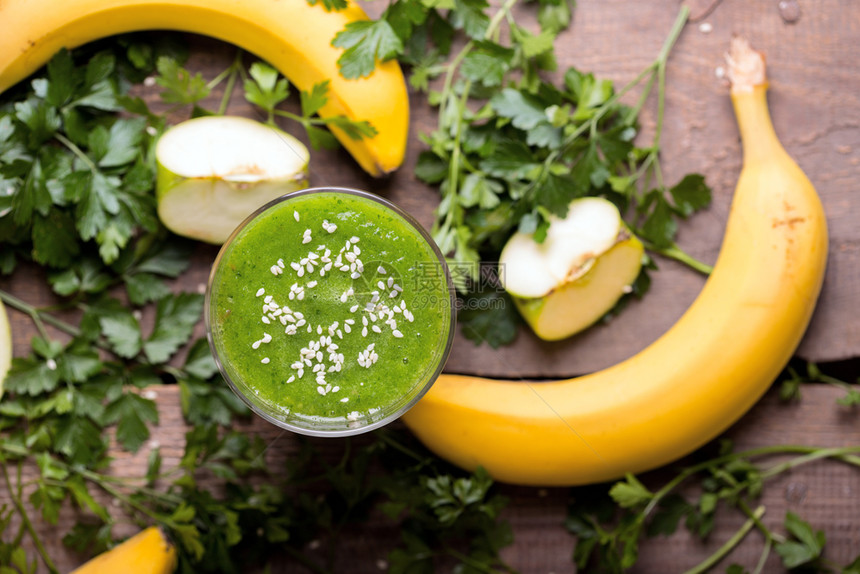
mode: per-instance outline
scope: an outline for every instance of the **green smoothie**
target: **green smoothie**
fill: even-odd
[[[243,225],[223,248],[213,269],[206,303],[210,342],[223,372],[238,394],[261,415],[288,428],[311,434],[348,433],[350,429],[364,429],[388,422],[414,403],[438,375],[448,355],[453,328],[452,302],[448,275],[437,251],[425,234],[388,204],[362,192],[312,190],[293,194],[269,206]]]

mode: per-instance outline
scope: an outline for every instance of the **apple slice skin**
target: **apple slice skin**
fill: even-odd
[[[644,252],[643,243],[625,228],[619,236],[619,241],[591,264],[590,269],[574,281],[563,285],[543,297],[529,298],[512,297],[518,310],[537,336],[544,340],[555,341],[570,337],[599,321],[625,293],[625,288],[634,282],[639,273]],[[630,270],[627,274],[619,275],[618,269]]]

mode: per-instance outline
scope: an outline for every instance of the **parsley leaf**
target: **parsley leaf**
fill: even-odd
[[[650,210],[647,214],[646,218],[639,231],[642,236],[658,248],[664,248],[672,245],[677,231],[677,224],[672,215],[673,211],[664,195],[658,190],[652,190],[648,195],[643,207]]]
[[[479,291],[469,293],[464,296],[458,318],[463,335],[476,343],[485,342],[494,348],[509,344],[516,338],[521,320],[510,297],[504,292]]]
[[[345,9],[348,5],[347,0],[307,0],[309,5],[314,6],[321,2],[323,7],[327,11],[339,11]]]
[[[825,535],[823,531],[814,531],[810,525],[794,513],[788,512],[785,519],[785,525],[786,529],[794,540],[777,543],[775,548],[786,568],[793,569],[813,562],[821,556],[825,543]]]
[[[117,423],[116,432],[117,440],[129,451],[136,452],[145,441],[149,438],[150,434],[147,422],[157,424],[159,419],[157,408],[154,401],[145,398],[132,392],[126,392],[106,407],[104,417],[106,423]]]
[[[337,33],[332,42],[333,46],[343,48],[344,52],[337,61],[341,74],[344,78],[351,79],[369,76],[374,69],[376,60],[385,61],[395,57],[403,52],[403,44],[387,20],[382,19],[374,21],[361,21],[351,22],[346,25],[345,29]]]
[[[203,295],[188,293],[180,294],[164,297],[158,301],[154,329],[152,333],[143,344],[143,350],[149,360],[156,363],[164,362],[181,346],[186,343],[192,334],[194,327],[201,318],[203,303]]]
[[[711,201],[711,190],[706,184],[703,176],[699,174],[688,174],[678,183],[669,189],[672,199],[677,211],[685,218],[693,213],[708,206]]]
[[[488,87],[501,85],[506,74],[511,68],[514,55],[514,50],[489,41],[475,42],[475,48],[464,57],[461,67],[461,72],[464,77]]]
[[[91,312],[97,316],[102,333],[111,346],[112,351],[121,357],[132,358],[139,353],[142,347],[142,337],[138,320],[131,311],[122,306],[120,302],[114,299],[107,299],[96,307],[91,308]]]
[[[289,85],[287,79],[283,77],[279,78],[279,72],[267,64],[260,62],[256,62],[249,68],[250,79],[246,79],[244,83],[245,98],[251,103],[261,107],[271,118],[275,108],[289,97]]]
[[[158,57],[157,64],[158,75],[155,82],[165,90],[160,95],[165,102],[182,105],[187,104],[195,104],[209,96],[210,89],[200,73],[192,74],[181,66],[175,59],[167,56]]]

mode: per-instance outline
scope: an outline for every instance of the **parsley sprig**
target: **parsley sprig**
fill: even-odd
[[[506,0],[489,15],[489,5],[480,0],[433,3],[395,0],[376,21],[347,26],[332,43],[345,49],[339,62],[343,76],[356,77],[371,72],[375,61],[396,58],[409,67],[411,87],[428,95],[429,104],[438,108],[436,130],[421,136],[428,149],[420,154],[415,172],[421,180],[438,187],[441,196],[432,233],[441,250],[447,254],[462,298],[494,298],[506,303],[463,312],[460,322],[467,337],[496,346],[510,342],[516,335],[517,315],[504,293],[492,293],[481,277],[481,262],[495,262],[506,240],[516,231],[534,234],[536,241],[543,241],[552,216],[564,217],[571,199],[588,195],[604,196],[619,205],[633,231],[642,239],[650,252],[676,259],[706,274],[711,267],[690,257],[674,242],[679,222],[710,203],[711,193],[702,176],[692,173],[671,187],[664,181],[659,155],[665,112],[666,70],[670,52],[686,23],[690,10],[682,8],[656,59],[617,92],[611,82],[573,68],[565,70],[561,87],[544,78],[546,72],[555,70],[554,39],[570,22],[567,1],[540,2],[537,14],[539,33],[531,32],[512,15],[519,0]],[[657,94],[657,118],[653,136],[647,146],[637,147],[638,117],[655,87]],[[657,268],[650,260],[632,295],[641,296],[648,288],[647,270]],[[621,103],[638,89],[640,93],[633,107]],[[486,333],[483,324],[514,325]],[[452,53],[451,48],[460,33],[463,47]]]
[[[822,559],[825,536],[823,532],[814,530],[794,513],[789,512],[784,520],[787,536],[775,531],[760,521],[766,509],[762,504],[753,509],[753,501],[759,498],[766,482],[781,474],[806,464],[827,459],[860,468],[860,447],[829,448],[788,445],[770,446],[733,453],[731,441],[722,441],[718,456],[681,470],[654,492],[632,475],[610,486],[591,487],[575,490],[566,523],[568,530],[577,537],[573,558],[579,568],[597,572],[622,572],[636,564],[641,539],[645,536],[669,535],[675,532],[682,520],[690,532],[701,538],[707,537],[713,529],[715,516],[721,506],[740,512],[747,519],[713,554],[686,572],[696,574],[708,571],[724,558],[755,528],[761,532],[765,540],[761,555],[752,572],[758,574],[762,571],[769,555],[774,549],[788,570],[800,567],[817,572],[857,572],[860,556],[844,568]],[[700,487],[697,499],[692,502],[678,491],[683,484],[697,478]],[[757,461],[775,456],[792,457],[774,464]],[[750,572],[740,565],[732,565],[728,571],[734,574]]]

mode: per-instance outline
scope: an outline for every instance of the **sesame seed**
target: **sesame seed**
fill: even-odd
[[[285,268],[285,263],[283,259],[281,258],[280,257],[277,261],[278,266],[283,269]]]
[[[317,390],[319,394],[325,396],[326,392],[324,387],[317,387]]]
[[[350,311],[351,313],[355,313],[358,309],[359,305],[358,304],[351,306]]]
[[[272,336],[269,334],[264,332],[263,336],[262,340],[261,338],[262,343],[266,344],[270,342],[272,340]]]
[[[355,255],[359,255],[361,254],[361,250],[356,244],[353,248],[353,253],[354,251]]]
[[[256,293],[256,297],[259,297],[265,294],[265,289],[261,287]]]
[[[339,339],[343,339],[343,334],[341,330],[339,329],[337,329],[336,333]],[[348,330],[347,332],[349,332]]]
[[[264,324],[270,324],[271,322],[269,318],[265,316],[263,316],[262,315],[261,320]]]
[[[402,338],[403,336],[403,335],[399,330],[395,329],[394,329],[392,333],[395,338]]]
[[[269,364],[270,360],[268,357],[264,357],[261,361],[262,364]]]
[[[333,224],[330,224],[326,230],[330,233],[334,233],[337,229],[337,225]]]
[[[351,274],[351,278],[353,279],[357,279],[361,276],[359,272],[354,272]]]
[[[381,266],[380,265],[377,269],[377,272],[381,274],[386,274],[386,270]]]
[[[299,213],[296,211],[294,211],[294,219],[298,222],[300,219]]]
[[[317,327],[317,334],[322,334],[322,327],[323,326],[319,325]]]
[[[377,333],[381,333],[382,332],[380,327],[378,325],[374,325],[371,327],[373,331]]]
[[[355,244],[359,243],[360,239],[356,236],[352,236],[349,240],[350,242]]]
[[[279,275],[283,272],[281,268],[276,265],[273,265],[270,269],[271,273],[276,276]]]
[[[287,381],[287,383],[291,383],[294,382],[296,377],[295,376],[291,376]]]
[[[367,327],[363,327],[362,330],[362,336],[365,337],[367,336],[368,332]]]
[[[297,295],[297,299],[299,300],[303,300],[305,295],[303,290]]]
[[[344,331],[347,333],[351,333],[351,328],[349,324],[345,324],[344,327]]]
[[[318,281],[312,281],[307,284],[307,287],[312,288],[316,287],[318,283],[316,282]]]
[[[382,280],[378,281],[377,286],[381,289],[379,290],[384,290],[385,288],[385,284]],[[389,280],[391,279],[390,277]]]
[[[310,243],[312,240],[310,235],[308,235],[304,237],[302,243],[305,244]]]
[[[303,277],[304,275],[304,267],[300,267],[297,271],[297,276],[299,277]]]
[[[292,335],[296,334],[297,330],[297,326],[290,324],[292,325],[287,326],[285,332],[285,334]]]
[[[349,401],[349,398],[347,397],[345,397],[341,399],[340,400],[341,403],[345,403]]]
[[[252,345],[252,348],[255,350],[259,348],[261,344],[261,341],[257,340],[259,341],[255,341]]]

